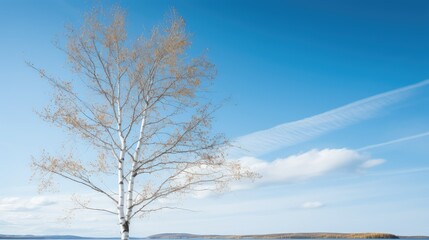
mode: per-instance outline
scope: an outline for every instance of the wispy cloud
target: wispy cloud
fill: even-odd
[[[429,167],[422,167],[420,168],[403,169],[399,170],[391,170],[382,172],[378,172],[369,174],[371,176],[375,176],[379,177],[384,176],[392,176],[401,175],[416,174],[425,172],[429,172]]]
[[[365,162],[360,165],[361,169],[367,169],[372,168],[379,165],[383,164],[386,161],[383,159],[371,159],[373,160],[369,160]]]
[[[315,209],[320,208],[324,206],[324,204],[318,201],[312,201],[310,202],[304,202],[300,207],[304,209]]]
[[[74,218],[65,218],[68,214],[69,210],[76,207],[71,200],[73,195],[56,193],[47,195],[31,197],[30,196],[12,197],[0,197],[0,230],[3,226],[7,226],[8,234],[21,234],[24,232],[29,234],[42,235],[47,233],[56,234],[71,234],[89,236],[114,236],[116,230],[108,226],[117,219],[115,216],[96,211],[77,211]],[[85,199],[91,199],[98,207],[102,208],[111,204],[107,199],[92,193],[81,193],[79,196]],[[85,214],[85,218],[80,218],[81,214]]]
[[[429,136],[429,130],[428,132],[424,132],[419,134],[417,134],[410,136],[400,138],[388,141],[376,144],[369,145],[358,149],[358,151],[362,151],[369,150],[386,146],[399,143],[416,139]]]
[[[4,226],[15,225],[12,223],[7,221],[1,220],[0,221],[0,226]]]
[[[429,79],[421,82],[363,99],[335,109],[313,116],[300,120],[279,125],[272,128],[256,132],[236,138],[233,144],[239,148],[234,148],[230,153],[231,157],[235,158],[243,156],[256,156],[285,147],[293,145],[314,138],[323,134],[375,116],[380,111],[385,108],[406,98],[417,89],[429,85]]]
[[[381,159],[372,159],[370,155],[361,153],[350,149],[343,148],[339,149],[321,149],[323,150],[314,149],[300,154],[292,155],[286,158],[282,158],[269,162],[253,157],[244,157],[239,159],[243,166],[251,170],[260,174],[261,178],[252,183],[241,183],[232,186],[232,190],[236,190],[252,188],[259,185],[283,183],[290,183],[302,181],[336,172],[353,172],[360,171],[374,167],[385,162]]]
[[[55,201],[42,196],[36,196],[38,197],[26,198],[11,197],[5,198],[1,198],[0,201],[0,210],[3,211],[30,211],[41,208],[47,206],[56,204],[57,202]]]

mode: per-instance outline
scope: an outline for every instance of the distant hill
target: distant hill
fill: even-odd
[[[350,239],[396,239],[401,238],[393,234],[385,233],[285,233],[273,234],[251,235],[200,235],[184,233],[164,233],[150,236],[147,238],[154,239],[195,239],[199,238],[212,239],[333,239],[337,238]],[[421,237],[403,237],[406,238],[429,238],[429,237]]]
[[[429,236],[399,236],[400,239],[429,239]]]
[[[337,238],[348,239],[396,239],[400,238],[409,239],[429,239],[429,236],[398,236],[393,234],[383,233],[286,233],[272,234],[250,235],[200,235],[184,233],[165,233],[161,234],[158,234],[147,237],[147,239],[333,239]],[[106,237],[102,238],[86,237],[71,235],[10,235],[0,234],[0,239],[62,239],[66,240],[71,239],[107,239],[105,240],[114,239],[118,239],[118,237]],[[145,239],[141,238],[131,237],[130,239]]]

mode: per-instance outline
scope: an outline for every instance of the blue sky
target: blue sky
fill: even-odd
[[[192,197],[180,203],[183,207],[192,206],[195,212],[169,211],[158,213],[135,223],[134,235],[142,236],[163,232],[182,232],[222,234],[241,234],[308,231],[361,232],[373,231],[400,234],[429,234],[427,226],[429,219],[429,124],[429,70],[429,1],[333,1],[189,1],[102,1],[105,8],[117,3],[127,11],[130,36],[135,36],[161,22],[166,12],[173,6],[185,18],[189,32],[193,33],[191,54],[198,54],[208,49],[208,56],[217,66],[218,74],[210,96],[215,101],[230,100],[216,115],[214,130],[223,132],[236,143],[250,150],[230,154],[264,175],[260,181],[233,185],[234,190],[223,195]],[[81,191],[71,185],[59,193],[37,195],[37,184],[29,181],[31,174],[29,166],[31,156],[38,156],[43,149],[58,153],[62,143],[75,143],[75,139],[38,118],[34,111],[44,107],[49,102],[50,87],[24,64],[27,59],[59,76],[70,76],[65,56],[51,44],[57,38],[61,40],[65,24],[80,25],[83,13],[100,4],[96,1],[7,1],[0,2],[0,67],[0,107],[2,111],[0,122],[2,161],[0,171],[0,234],[76,234],[92,236],[115,236],[116,219],[93,213],[85,213],[84,224],[73,221],[64,224],[58,221],[72,191]]]

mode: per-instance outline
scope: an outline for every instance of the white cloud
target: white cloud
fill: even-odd
[[[0,199],[0,206],[3,205],[15,204],[16,203],[20,201],[20,198],[16,197],[8,197]]]
[[[43,196],[35,196],[37,197],[27,198],[9,197],[0,199],[0,210],[3,211],[30,211],[51,205],[53,205],[57,203],[57,202],[53,200]]]
[[[303,153],[290,156],[286,158],[282,158],[269,162],[253,157],[245,157],[238,159],[244,166],[251,170],[260,174],[261,178],[256,181],[255,184],[284,183],[290,183],[305,180],[335,172],[344,171],[353,171],[367,169],[381,164],[385,161],[381,159],[371,159],[369,155],[345,148],[339,149],[321,149],[323,150],[314,149]],[[234,190],[249,188],[252,186],[247,183],[243,184],[235,185],[231,188]]]
[[[239,148],[230,149],[230,156],[235,158],[243,156],[256,156],[288,146],[294,145],[301,142],[311,139],[323,134],[372,117],[385,108],[404,99],[411,94],[417,89],[425,86],[429,84],[429,79],[421,82],[411,85],[366,98],[343,106],[323,113],[306,118],[297,121],[285,123],[272,128],[256,132],[236,138],[233,144]]]
[[[4,226],[15,225],[7,221],[1,220],[0,221],[0,226],[2,226],[2,225]]]
[[[314,209],[324,207],[322,206],[326,205],[318,201],[312,201],[310,202],[304,202],[300,207],[304,209]]]
[[[383,159],[373,159],[366,161],[359,166],[363,169],[366,169],[374,167],[384,163],[386,161]]]
[[[8,226],[8,234],[20,234],[24,233],[29,234],[42,235],[47,233],[62,234],[73,234],[85,236],[115,236],[117,229],[113,227],[117,221],[117,216],[107,214],[102,212],[86,210],[78,211],[71,215],[73,218],[67,218],[70,209],[77,207],[71,200],[73,195],[65,194],[51,194],[47,195],[30,197],[10,197],[0,198],[0,225]],[[112,205],[106,198],[93,193],[83,193],[79,195],[82,199],[91,199],[94,207],[104,208]]]

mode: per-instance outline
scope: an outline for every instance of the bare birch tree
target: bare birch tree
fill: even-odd
[[[229,144],[221,135],[215,135],[210,132],[213,109],[208,100],[204,98],[204,93],[215,73],[214,66],[203,56],[192,58],[186,53],[191,45],[184,20],[172,11],[164,24],[154,28],[149,36],[141,36],[133,42],[127,39],[124,10],[116,9],[111,14],[105,15],[95,12],[86,16],[84,25],[78,29],[70,28],[67,35],[67,45],[62,48],[78,80],[67,81],[51,76],[41,69],[29,64],[39,72],[42,78],[47,79],[54,89],[54,97],[51,103],[41,114],[44,119],[66,129],[87,142],[98,157],[90,159],[78,159],[71,154],[56,157],[45,152],[42,157],[35,159],[32,164],[36,175],[40,177],[41,188],[48,188],[57,177],[61,177],[86,187],[100,194],[113,203],[111,209],[102,209],[86,202],[78,201],[82,208],[114,214],[118,216],[121,235],[122,239],[129,239],[130,224],[135,217],[149,212],[172,207],[159,204],[159,200],[175,194],[222,189],[228,182],[245,177],[252,177],[252,173],[242,169],[238,163],[226,160],[222,150]],[[114,188],[108,186],[109,178],[117,179]]]

